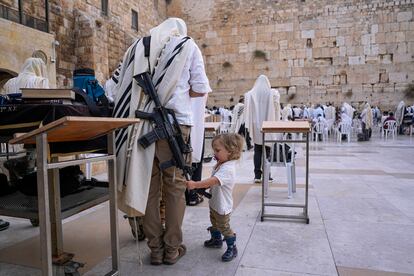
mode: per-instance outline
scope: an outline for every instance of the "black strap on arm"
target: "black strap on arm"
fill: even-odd
[[[150,62],[149,58],[150,54],[150,52],[151,36],[148,36],[143,38],[144,51],[144,55],[147,59],[148,63],[148,71],[151,72]]]

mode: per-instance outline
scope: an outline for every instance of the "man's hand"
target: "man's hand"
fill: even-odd
[[[189,92],[191,98],[200,97],[202,97],[206,95],[205,93],[200,93],[194,92],[191,88]]]
[[[197,188],[196,182],[191,180],[190,180],[186,182],[186,185],[189,190],[192,190]]]

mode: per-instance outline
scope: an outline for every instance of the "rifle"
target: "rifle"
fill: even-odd
[[[156,141],[163,139],[167,139],[173,158],[169,161],[164,162],[160,164],[160,169],[163,170],[172,166],[175,166],[181,169],[187,181],[191,180],[192,170],[191,166],[187,166],[183,155],[191,152],[192,150],[190,146],[186,144],[182,136],[181,130],[173,110],[165,108],[161,104],[150,76],[148,72],[145,72],[134,76],[134,78],[145,94],[154,102],[155,106],[152,113],[136,110],[135,113],[136,117],[141,119],[148,120],[153,124],[154,128],[152,131],[144,135],[138,139],[138,143],[144,148],[146,148]],[[197,193],[211,199],[211,194],[206,192],[205,189],[196,189]]]

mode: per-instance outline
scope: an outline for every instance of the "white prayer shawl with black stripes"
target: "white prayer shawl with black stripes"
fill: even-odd
[[[246,122],[245,121],[244,108],[244,104],[242,103],[237,103],[234,108],[232,112],[232,120],[230,130],[231,133],[238,133],[239,130],[241,125]]]
[[[155,151],[155,143],[144,149],[137,142],[138,138],[153,130],[151,124],[144,120],[133,127],[119,131],[116,135],[117,173],[117,182],[119,194],[119,208],[129,216],[139,216],[145,213],[151,177],[152,168]],[[168,19],[151,31],[150,57],[149,62],[151,68],[155,68],[152,79],[158,94],[161,104],[165,105],[170,99],[180,77],[189,54],[190,47],[188,42],[192,39],[185,36],[182,26],[185,22],[180,19]],[[114,117],[135,117],[136,108],[146,112],[153,112],[153,101],[147,104],[145,96],[141,89],[133,79],[135,75],[148,71],[148,60],[144,56],[144,48],[142,40],[138,40],[129,48],[124,56],[116,89]]]

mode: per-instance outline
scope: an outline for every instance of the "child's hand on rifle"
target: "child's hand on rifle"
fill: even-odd
[[[197,182],[195,181],[190,180],[186,182],[186,185],[189,190],[196,189],[197,187]]]

